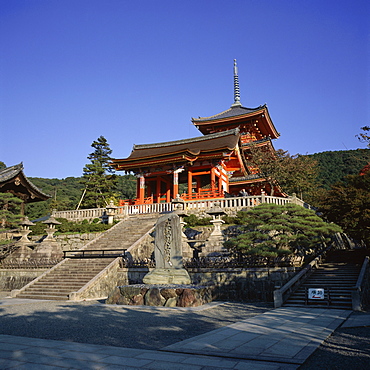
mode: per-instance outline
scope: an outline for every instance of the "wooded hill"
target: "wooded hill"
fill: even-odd
[[[81,178],[69,177],[62,179],[54,179],[34,178],[30,177],[31,181],[44,192],[52,196],[47,202],[41,202],[33,204],[27,206],[27,214],[31,220],[47,215],[51,209],[65,210],[76,209],[83,192],[83,186],[80,182]],[[316,160],[318,164],[318,183],[324,188],[328,189],[332,185],[344,179],[347,175],[358,174],[365,165],[370,162],[370,149],[356,149],[358,150],[332,151],[317,153],[309,156]],[[118,175],[118,184],[116,190],[116,195],[117,199],[129,199],[134,197],[136,192],[136,178],[132,175]]]
[[[348,175],[357,175],[365,165],[370,162],[370,149],[356,149],[358,150],[335,151],[330,151],[318,153],[308,156],[318,161],[318,181],[324,188],[328,189],[332,185],[344,179]]]

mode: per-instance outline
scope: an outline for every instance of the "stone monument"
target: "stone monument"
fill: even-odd
[[[183,268],[182,257],[182,231],[179,217],[176,213],[164,214],[157,220],[155,231],[155,252],[154,250],[156,267],[144,277],[143,282],[147,284],[190,284],[191,280],[187,271]]]

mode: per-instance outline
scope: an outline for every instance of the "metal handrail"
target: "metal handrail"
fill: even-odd
[[[67,258],[109,258],[116,257],[125,256],[125,254],[127,249],[120,249],[90,250],[92,249],[88,250],[84,249],[86,250],[81,250],[63,251],[64,256],[62,257]],[[118,253],[108,253],[110,252],[120,252]],[[67,254],[71,254],[72,255],[67,255]]]

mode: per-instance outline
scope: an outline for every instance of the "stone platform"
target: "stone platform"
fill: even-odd
[[[196,307],[211,302],[213,297],[212,295],[213,287],[211,286],[177,285],[160,285],[137,284],[133,285],[129,285],[116,287],[114,291],[110,295],[106,301],[107,304],[136,305],[158,306],[171,307]]]

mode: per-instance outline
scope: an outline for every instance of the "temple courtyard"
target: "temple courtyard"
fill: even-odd
[[[366,368],[370,360],[370,312],[354,312],[347,310],[284,307],[277,309],[268,304],[257,303],[213,302],[200,307],[188,308],[138,307],[105,304],[97,300],[78,302],[61,302],[7,298],[8,293],[0,293],[0,369],[55,369],[59,368],[80,369],[240,369],[361,369]]]

